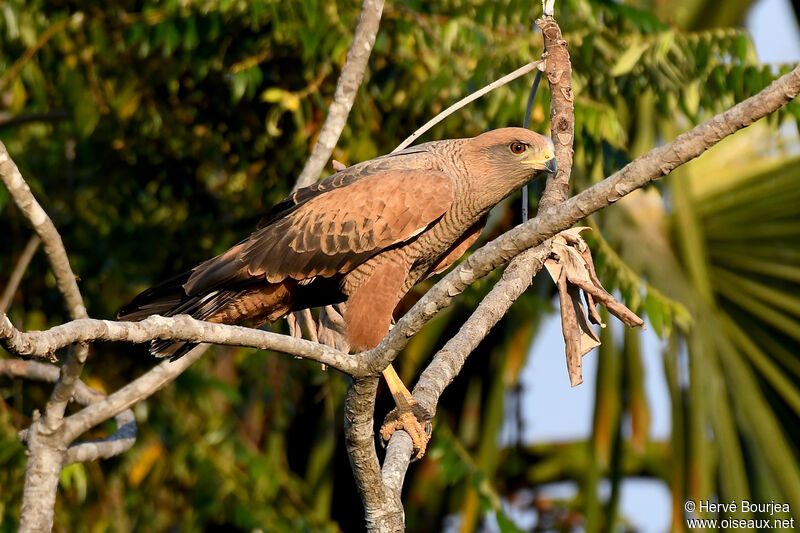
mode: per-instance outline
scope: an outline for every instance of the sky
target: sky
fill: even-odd
[[[521,377],[523,389],[522,407],[524,424],[523,436],[526,443],[547,442],[588,438],[591,432],[594,380],[597,369],[597,351],[590,352],[583,359],[584,384],[571,389],[565,365],[564,347],[559,315],[552,315],[543,323]],[[789,0],[759,0],[748,13],[745,24],[752,35],[760,61],[767,63],[800,63],[800,34]],[[643,533],[661,533],[670,530],[670,491],[662,482],[636,479],[622,482],[621,514],[626,517]],[[651,326],[642,335],[646,388],[651,414],[650,434],[652,439],[666,439],[670,433],[670,412],[669,399],[661,357],[661,342],[654,333]],[[568,485],[561,484],[550,489],[553,496],[569,496],[574,489]],[[531,517],[518,516],[523,523]]]

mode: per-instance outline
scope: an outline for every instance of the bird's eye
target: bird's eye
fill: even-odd
[[[522,154],[526,150],[528,145],[524,143],[518,141],[514,141],[509,145],[509,149],[510,149],[512,153],[517,155]]]

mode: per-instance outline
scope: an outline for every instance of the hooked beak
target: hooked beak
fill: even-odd
[[[557,172],[557,163],[553,153],[551,152],[547,152],[542,159],[529,159],[521,161],[523,164],[530,165],[535,169],[541,171],[546,171],[547,173],[554,174]]]

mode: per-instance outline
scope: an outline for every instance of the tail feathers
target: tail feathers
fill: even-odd
[[[158,314],[164,316],[171,316],[176,313],[169,313],[180,305],[188,298],[182,286],[189,278],[191,271],[189,271],[169,279],[155,286],[144,291],[138,295],[127,305],[122,308],[117,315],[118,319],[132,321],[141,320],[151,315]]]
[[[120,320],[138,321],[155,314],[168,317],[183,314],[187,314],[199,320],[208,320],[227,305],[240,291],[218,290],[206,294],[191,296],[186,294],[183,285],[188,279],[191,272],[187,272],[170,279],[143,292],[136,297],[117,314]],[[197,345],[180,341],[160,340],[152,340],[149,351],[155,356],[161,358],[168,357],[173,361],[178,359]]]
[[[199,345],[194,343],[177,342],[166,340],[153,340],[150,344],[150,353],[156,357],[161,358],[169,358],[172,363]]]

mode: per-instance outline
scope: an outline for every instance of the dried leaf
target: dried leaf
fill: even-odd
[[[576,386],[582,382],[581,368],[583,355],[600,345],[600,340],[590,323],[605,327],[596,308],[598,303],[605,307],[627,325],[644,327],[644,322],[603,288],[596,274],[590,249],[579,234],[587,227],[578,227],[562,232],[552,239],[551,254],[545,261],[545,266],[558,286],[563,333],[566,345],[567,366],[572,386]],[[584,295],[586,309],[581,299],[581,289]]]
[[[559,294],[561,311],[562,329],[566,345],[566,362],[571,384],[573,387],[578,385],[583,382],[582,377],[582,357],[580,353],[580,330],[578,326],[576,313],[567,290],[567,281],[565,272],[563,269],[557,283]]]

